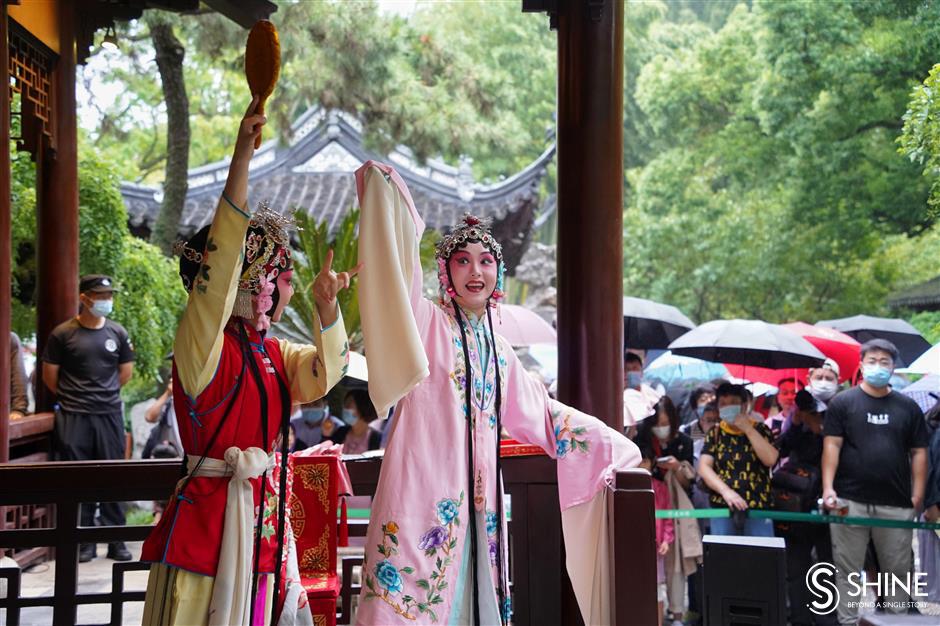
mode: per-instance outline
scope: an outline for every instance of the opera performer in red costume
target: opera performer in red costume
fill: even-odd
[[[305,596],[289,572],[297,570],[290,533],[285,531],[283,500],[276,495],[285,487],[273,482],[274,450],[279,432],[286,441],[291,405],[319,399],[342,378],[348,366],[348,341],[336,298],[359,269],[334,273],[331,250],[313,286],[318,319],[310,320],[315,345],[299,345],[265,336],[270,324],[279,320],[293,293],[288,229],[292,221],[263,205],[251,216],[246,207],[249,163],[266,118],[256,113],[256,97],[240,124],[227,181],[212,223],[180,247],[180,274],[189,296],[174,342],[174,402],[186,459],[186,474],[177,487],[162,518],[143,546],[142,560],[151,562],[143,622],[148,625],[181,624],[259,625],[272,623],[313,624]]]

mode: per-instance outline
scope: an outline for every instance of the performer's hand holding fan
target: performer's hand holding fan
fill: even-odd
[[[245,72],[251,94],[259,96],[259,102],[255,114],[264,115],[264,104],[273,91],[278,80],[280,68],[280,45],[277,31],[273,23],[267,20],[260,20],[254,25],[249,34],[245,54]],[[255,140],[255,149],[259,148],[261,144],[261,134]]]

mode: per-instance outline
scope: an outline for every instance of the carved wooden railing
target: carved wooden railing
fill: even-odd
[[[141,563],[114,563],[111,592],[78,594],[78,544],[144,540],[151,528],[147,526],[79,527],[78,522],[81,502],[115,502],[165,499],[179,478],[179,461],[163,461],[102,461],[0,465],[0,507],[55,503],[55,528],[0,530],[0,548],[25,549],[39,547],[54,547],[56,556],[54,596],[34,598],[21,598],[19,569],[0,569],[0,579],[7,580],[8,597],[0,599],[0,609],[5,609],[7,625],[18,626],[21,608],[30,607],[53,607],[53,625],[75,625],[78,605],[110,604],[111,624],[122,624],[124,602],[143,602],[145,591],[124,591],[124,572],[148,568]],[[512,518],[510,524],[510,561],[515,624],[577,624],[582,623],[565,569],[554,461],[547,457],[517,457],[503,459],[505,486],[512,499]],[[640,469],[618,474],[609,503],[612,525],[611,550],[613,562],[612,593],[616,625],[645,626],[656,623],[656,581],[653,503],[649,474]],[[374,459],[347,463],[356,495],[373,495],[382,461]],[[343,561],[343,586],[337,623],[349,623],[351,598],[359,590],[350,583],[355,560]],[[350,535],[364,536],[367,522],[353,523]]]
[[[9,423],[10,462],[18,464],[44,462],[50,460],[51,442],[51,435],[54,423],[54,413],[39,413],[25,416]],[[0,530],[48,528],[52,527],[55,513],[54,505],[44,504],[0,507]],[[52,557],[53,549],[46,547],[33,547],[17,550],[0,550],[0,556],[5,553],[14,558],[22,568],[35,563]]]

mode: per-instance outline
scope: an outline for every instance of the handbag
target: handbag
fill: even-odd
[[[160,419],[151,430],[140,457],[144,459],[153,458],[178,458],[182,456],[182,451],[175,442],[175,435],[169,417],[169,413],[173,400],[169,398],[161,411]]]
[[[820,490],[820,469],[814,466],[791,464],[787,464],[774,473],[771,480],[772,497],[775,509],[784,511],[797,512],[803,512],[812,510]]]

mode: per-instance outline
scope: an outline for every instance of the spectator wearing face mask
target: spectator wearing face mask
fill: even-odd
[[[643,361],[639,355],[630,351],[624,351],[624,393],[623,400],[624,422],[624,431],[630,439],[635,437],[638,423],[653,414],[653,407],[663,395],[659,390],[654,389],[643,381]]]
[[[119,324],[107,318],[112,311],[116,289],[110,276],[96,274],[81,277],[79,286],[81,307],[77,316],[55,327],[47,340],[42,359],[42,380],[56,395],[55,435],[58,459],[69,461],[111,459],[124,459],[126,445],[122,402],[119,390],[131,379],[135,355],[127,331]],[[102,502],[100,506],[101,517],[106,525],[125,525],[125,517],[120,503]],[[111,542],[107,557],[121,562],[133,558],[122,542]],[[81,505],[81,526],[95,526],[96,502]],[[80,546],[79,562],[87,562],[96,557],[96,544],[85,543]]]
[[[839,391],[839,383],[840,369],[838,363],[831,359],[827,358],[821,367],[809,369],[807,390],[818,400],[827,404]]]
[[[701,453],[705,443],[706,436],[711,429],[718,425],[720,421],[718,407],[712,394],[712,400],[707,404],[701,407],[701,411],[696,420],[687,424],[680,426],[680,432],[689,436],[693,443],[693,464],[697,467]]]
[[[860,384],[835,396],[829,404],[824,424],[824,448],[822,464],[823,499],[825,508],[847,510],[847,515],[910,521],[919,513],[923,505],[927,472],[927,454],[928,436],[923,413],[913,400],[891,389],[889,382],[898,358],[897,348],[890,341],[875,339],[861,345],[861,370],[863,379]],[[837,585],[841,598],[837,609],[840,624],[856,624],[859,607],[851,606],[847,574],[862,570],[869,539],[874,545],[881,571],[905,581],[912,568],[912,530],[904,528],[876,528],[832,524],[830,528]],[[901,586],[895,585],[883,596],[887,612],[906,613],[910,597]]]
[[[690,424],[701,418],[706,406],[715,401],[715,388],[712,384],[708,383],[694,388],[689,395],[685,413],[688,417],[684,421],[683,426]],[[683,415],[680,414],[680,420]]]
[[[777,462],[780,454],[773,444],[773,435],[764,423],[753,418],[750,411],[748,391],[743,386],[725,382],[716,391],[720,422],[717,427],[711,429],[707,435],[699,464],[699,472],[706,485],[711,491],[710,502],[713,507],[743,511],[749,508],[768,509],[771,505],[770,470]],[[773,527],[769,519],[747,518],[741,522],[727,518],[711,519],[711,533],[722,535],[773,536]]]
[[[654,407],[654,414],[639,424],[637,443],[644,458],[652,460],[650,471],[655,481],[662,481],[668,488],[669,508],[688,509],[694,508],[688,494],[695,478],[693,463],[693,443],[690,437],[680,431],[678,412],[669,396],[663,396]],[[664,556],[668,610],[671,615],[671,622],[680,621],[685,611],[686,583],[687,577],[696,570],[695,556],[685,556],[692,554],[701,556],[701,541],[697,523],[692,519],[676,523],[676,541],[670,543]]]
[[[292,450],[301,450],[318,444],[326,440],[341,443],[348,429],[341,420],[330,415],[330,411],[325,396],[313,402],[301,405],[299,414],[291,417],[291,425],[295,438]]]
[[[344,401],[343,420],[348,427],[343,444],[345,454],[361,454],[369,450],[374,450],[380,447],[382,435],[379,431],[371,427],[369,423],[377,419],[377,414],[367,391],[363,389],[353,389],[347,393]]]

